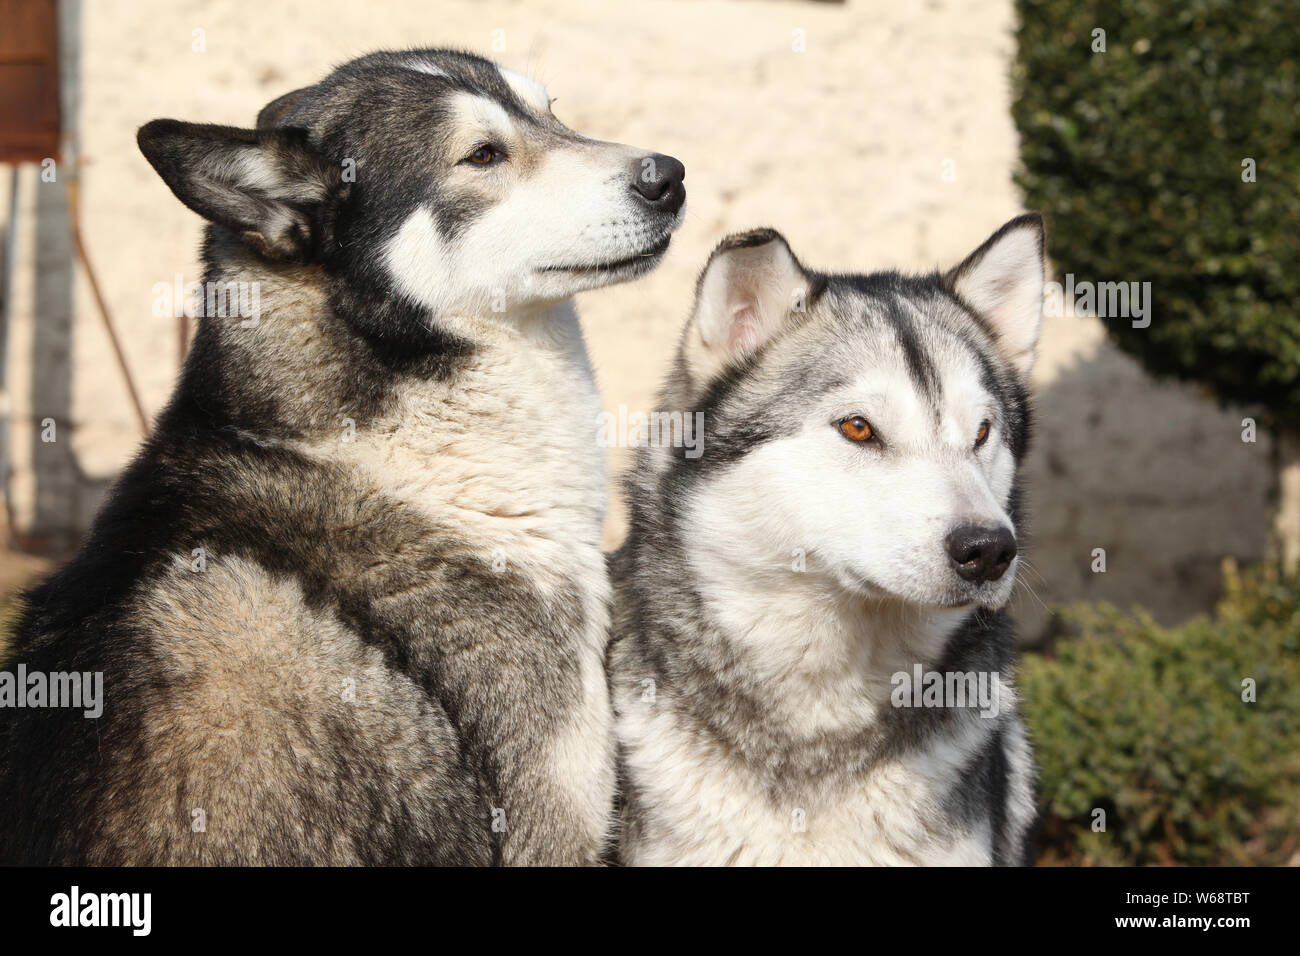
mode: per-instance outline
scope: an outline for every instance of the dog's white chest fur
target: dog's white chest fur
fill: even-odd
[[[572,564],[596,563],[606,501],[604,452],[594,441],[599,403],[576,315],[566,306],[499,328],[450,383],[423,382],[400,389],[392,413],[350,438],[345,434],[331,452],[364,471],[390,495],[463,532],[465,539],[482,543],[485,555],[550,579],[552,570],[572,571]]]
[[[997,724],[970,710],[942,731],[878,756],[870,755],[892,684],[876,677],[902,671],[904,660],[931,659],[961,617],[923,624],[878,608],[867,625],[856,602],[847,602],[840,617],[830,614],[830,600],[800,598],[798,589],[717,587],[716,574],[697,568],[697,583],[709,607],[730,609],[725,618],[744,639],[724,645],[700,635],[696,652],[727,661],[726,673],[745,673],[752,697],[741,700],[720,689],[694,707],[673,699],[678,688],[649,682],[635,642],[615,648],[617,733],[632,786],[635,818],[619,849],[624,862],[641,865],[991,865],[996,837],[990,816],[975,814],[968,824],[954,818],[951,801],[962,792],[973,760],[986,747]],[[1023,739],[1017,720],[1005,724],[1014,751]],[[725,592],[750,595],[744,602],[722,601]],[[712,718],[720,722],[733,737],[704,725]],[[848,635],[865,633],[872,638],[853,641]]]
[[[624,746],[630,777],[637,781],[638,833],[622,845],[623,860],[634,865],[986,865],[992,860],[992,834],[985,824],[954,840],[941,843],[925,817],[930,807],[938,808],[970,753],[963,746],[941,744],[878,766],[855,778],[780,792],[768,788],[728,749],[686,728],[666,707],[624,702],[617,732]]]

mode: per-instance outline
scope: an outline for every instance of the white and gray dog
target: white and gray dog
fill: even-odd
[[[1025,861],[1034,803],[1032,759],[1011,686],[1012,633],[1004,611],[1017,572],[1018,467],[1027,447],[1029,415],[1025,381],[1033,361],[1041,317],[1044,251],[1041,219],[1030,214],[1010,221],[953,271],[929,276],[817,274],[802,267],[779,233],[764,229],[726,239],[714,250],[659,405],[688,424],[703,414],[698,456],[667,444],[642,449],[627,485],[632,514],[630,538],[612,562],[617,597],[610,669],[624,784],[620,857],[631,864],[1007,864]]]
[[[368,55],[265,107],[254,130],[159,120],[140,129],[139,147],[179,199],[210,222],[203,247],[205,289],[257,287],[260,315],[205,314],[178,386],[151,437],[118,483],[78,558],[31,594],[7,662],[33,673],[102,673],[105,700],[99,720],[70,709],[6,709],[0,723],[0,862],[105,864],[592,863],[600,858],[610,818],[616,770],[604,667],[611,593],[599,544],[606,497],[603,453],[592,438],[599,405],[571,295],[643,274],[658,264],[684,212],[683,166],[673,158],[579,136],[555,118],[543,86],[476,56],[432,50]]]

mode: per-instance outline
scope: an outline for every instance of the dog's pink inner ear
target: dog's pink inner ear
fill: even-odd
[[[742,356],[755,350],[762,344],[763,336],[762,321],[754,301],[750,299],[732,305],[726,344],[727,349],[733,356]]]
[[[1044,253],[1042,222],[1037,216],[1022,216],[1008,223],[946,276],[951,289],[971,307],[993,334],[1001,350],[1021,375],[1028,375],[1033,365],[1042,318]]]
[[[701,340],[714,367],[741,360],[758,349],[782,327],[789,317],[795,292],[806,287],[809,281],[779,234],[769,231],[767,240],[745,245],[749,234],[724,240],[711,258],[701,282],[695,310],[695,320]]]

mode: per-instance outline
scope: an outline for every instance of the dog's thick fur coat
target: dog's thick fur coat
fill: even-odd
[[[603,671],[610,591],[599,545],[605,502],[603,453],[593,440],[598,400],[569,294],[643,273],[656,262],[681,214],[680,163],[657,156],[668,186],[634,185],[642,152],[582,138],[556,121],[541,86],[466,53],[414,51],[365,57],[265,108],[254,131],[158,121],[140,130],[140,147],[181,200],[211,220],[203,249],[206,283],[259,283],[261,316],[204,316],[176,391],[138,457],[121,477],[77,558],[32,593],[7,661],[34,671],[102,672],[106,699],[100,720],[67,708],[0,712],[0,862],[35,864],[588,864],[600,858],[615,784],[611,716]]]
[[[998,529],[1004,548],[1018,519],[1017,466],[1027,447],[1029,415],[1025,386],[1042,308],[1042,228],[1037,216],[1015,219],[948,276],[824,275],[803,269],[779,234],[765,229],[724,239],[707,264],[659,409],[690,422],[703,415],[698,458],[677,447],[645,447],[628,479],[631,533],[611,564],[617,596],[610,665],[623,784],[620,858],[628,864],[1003,864],[1023,861],[1034,807],[1030,751],[1011,689],[1012,631],[1003,610],[1014,579],[1014,551],[980,557],[954,529]],[[943,700],[938,707],[899,706],[896,677],[916,670],[1001,681],[996,713]]]

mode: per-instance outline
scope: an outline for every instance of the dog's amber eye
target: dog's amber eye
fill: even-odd
[[[990,423],[984,420],[979,427],[975,441],[974,446],[977,450],[985,443],[989,436],[990,430]]]
[[[484,145],[478,147],[468,158],[469,162],[479,165],[489,165],[496,159],[497,155],[496,151],[490,145]]]
[[[852,417],[841,422],[839,427],[842,433],[851,440],[857,442],[868,442],[874,437],[874,431],[870,423],[861,417]]]

